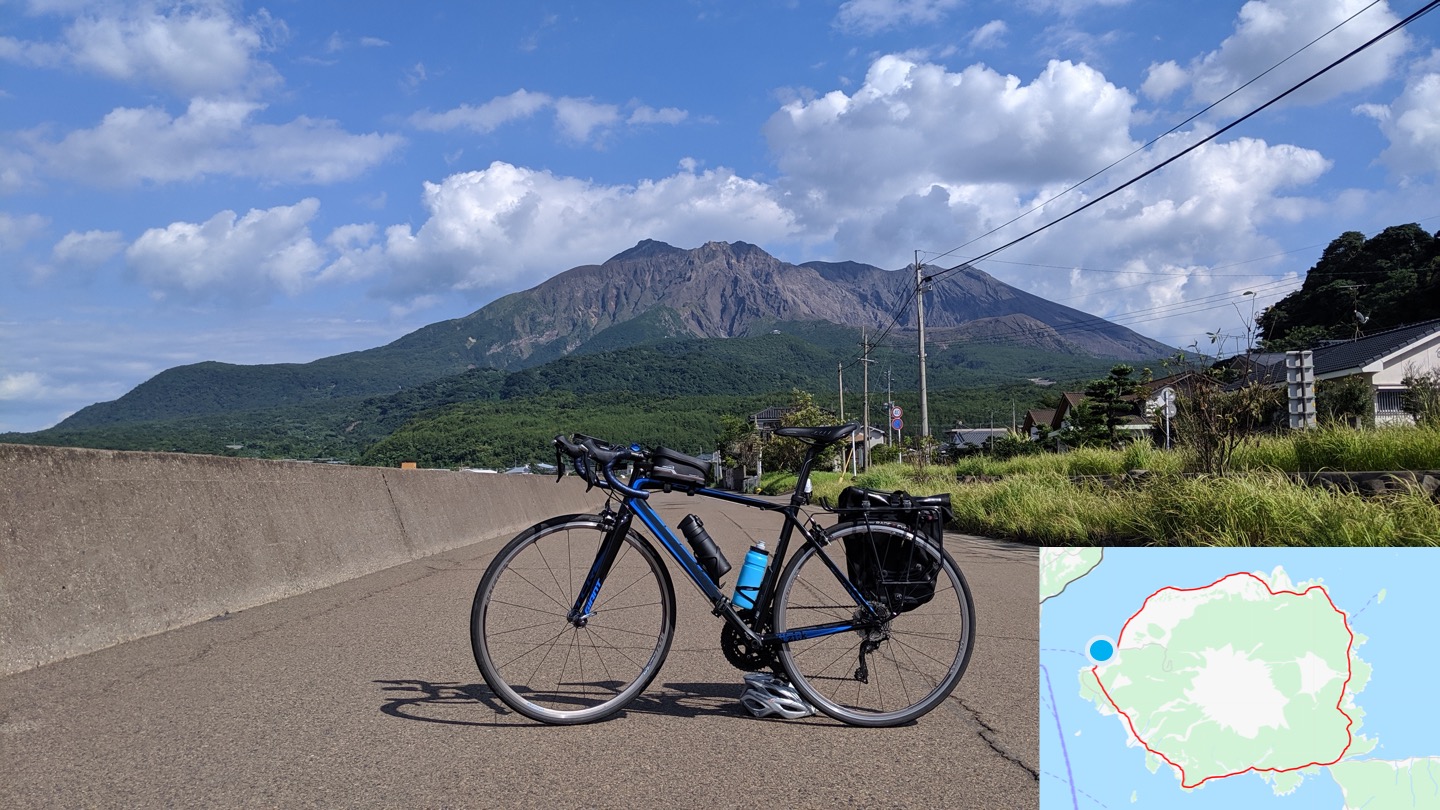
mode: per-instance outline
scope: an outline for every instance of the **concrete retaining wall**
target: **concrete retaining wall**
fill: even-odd
[[[0,676],[357,577],[423,556],[486,539],[507,538],[528,525],[557,513],[594,511],[602,500],[572,477],[557,485],[552,478],[352,467],[175,454],[101,451],[0,444]]]

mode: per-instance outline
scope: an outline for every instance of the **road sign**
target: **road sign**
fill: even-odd
[[[1162,410],[1163,415],[1167,418],[1174,418],[1177,412],[1176,407],[1173,403],[1164,406]]]
[[[903,429],[903,420],[900,418],[896,418],[891,422],[891,427],[895,430],[899,431]]]
[[[890,415],[891,415],[892,419],[900,419],[903,415],[903,409],[899,406],[892,407]]]
[[[1160,400],[1162,404],[1168,405],[1174,403],[1176,400],[1176,393],[1173,388],[1169,387],[1161,388],[1160,395]]]

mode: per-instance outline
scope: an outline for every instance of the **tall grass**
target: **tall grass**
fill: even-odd
[[[1003,462],[987,456],[974,456],[961,459],[955,466],[956,473],[962,475],[985,475],[994,476],[1024,474],[1054,474],[1068,476],[1101,475],[1122,475],[1132,470],[1143,469],[1159,473],[1179,473],[1185,460],[1180,453],[1166,451],[1146,443],[1134,443],[1120,451],[1104,448],[1079,448],[1063,454],[1048,453],[1016,457]]]
[[[1220,477],[1165,477],[1113,490],[1097,484],[1074,483],[1067,477],[1050,474],[1010,476],[997,482],[955,486],[951,491],[960,531],[1047,545],[1065,544],[1098,545],[1148,544],[1186,546],[1333,546],[1440,545],[1440,510],[1430,498],[1417,492],[1380,498],[1365,498],[1324,488],[1299,486],[1283,474],[1270,472]]]
[[[1145,487],[1133,513],[1132,534],[1166,545],[1329,546],[1440,545],[1440,510],[1429,497],[1417,492],[1382,498],[1366,498],[1321,487],[1300,486],[1281,473],[1249,473],[1232,476],[1204,478],[1166,478]]]
[[[1302,471],[1338,470],[1371,471],[1420,469],[1440,469],[1440,427],[1395,427],[1370,430],[1355,430],[1339,428],[1325,429],[1303,433],[1294,438],[1296,458]]]
[[[1419,492],[1373,498],[1295,483],[1290,473],[1323,469],[1365,470],[1440,469],[1440,430],[1428,427],[1364,431],[1334,429],[1246,442],[1234,455],[1234,471],[1228,476],[1188,476],[1186,455],[1137,444],[1123,451],[1093,450],[1019,457],[1004,462],[978,457],[964,460],[952,471],[964,475],[1000,476],[998,481],[959,485],[950,468],[931,467],[922,475],[905,464],[878,466],[854,480],[862,486],[922,494],[949,491],[955,508],[957,528],[967,532],[1040,544],[1121,544],[1278,546],[1440,545],[1440,506]],[[1153,472],[1144,482],[1109,484],[1083,476],[1114,476],[1134,468]]]
[[[1333,427],[1278,436],[1264,436],[1243,442],[1232,456],[1233,471],[1310,472],[1326,470],[1371,471],[1440,469],[1440,427],[1403,426],[1367,430]],[[1021,456],[1003,462],[984,455],[962,459],[956,466],[957,474],[994,476],[1054,473],[1065,475],[1116,475],[1140,468],[1160,474],[1175,474],[1195,468],[1186,450],[1166,451],[1144,443],[1135,443],[1120,451],[1085,447],[1068,453]]]
[[[1440,506],[1420,492],[1371,498],[1297,483],[1289,475],[1300,471],[1440,469],[1440,428],[1405,427],[1363,431],[1335,428],[1248,441],[1235,451],[1230,476],[1190,476],[1187,454],[1137,444],[1122,450],[1081,449],[1070,453],[1023,456],[1001,462],[981,455],[965,459],[954,467],[930,466],[924,472],[903,464],[881,465],[853,479],[836,475],[816,484],[814,494],[832,499],[848,484],[920,494],[951,492],[958,528],[965,532],[1040,544],[1297,546],[1440,545]],[[1140,483],[1107,484],[1085,476],[1116,476],[1134,469],[1148,469],[1153,474]],[[955,475],[997,476],[1001,480],[959,485]]]

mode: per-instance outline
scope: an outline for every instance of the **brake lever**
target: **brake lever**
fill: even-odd
[[[582,456],[574,459],[573,460],[577,473],[587,482],[586,493],[590,492],[595,487],[595,476],[592,472],[588,456]]]

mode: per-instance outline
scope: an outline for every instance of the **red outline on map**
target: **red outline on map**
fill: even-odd
[[[1342,686],[1336,708],[1346,719],[1347,742],[1338,756],[1329,762],[1313,762],[1289,768],[1259,768],[1255,766],[1231,773],[1208,776],[1193,784],[1187,784],[1184,768],[1150,746],[1136,731],[1133,720],[1115,702],[1103,685],[1098,674],[1099,665],[1091,667],[1091,672],[1110,705],[1125,719],[1132,734],[1148,752],[1161,758],[1180,773],[1182,788],[1195,788],[1212,779],[1228,778],[1253,771],[1258,772],[1282,773],[1310,767],[1332,765],[1340,761],[1353,743],[1352,729],[1354,721],[1341,707],[1353,673],[1351,659],[1354,643],[1354,634],[1348,625],[1348,616],[1333,603],[1323,586],[1313,585],[1302,592],[1292,591],[1274,591],[1262,578],[1247,572],[1239,572],[1223,577],[1208,585],[1195,588],[1161,588],[1147,597],[1141,608],[1126,621],[1116,642],[1117,651],[1130,622],[1142,613],[1150,600],[1164,591],[1190,592],[1208,589],[1236,576],[1248,576],[1260,583],[1273,596],[1284,594],[1304,596],[1313,590],[1319,590],[1336,613],[1340,615],[1350,638],[1346,654],[1347,674]]]

